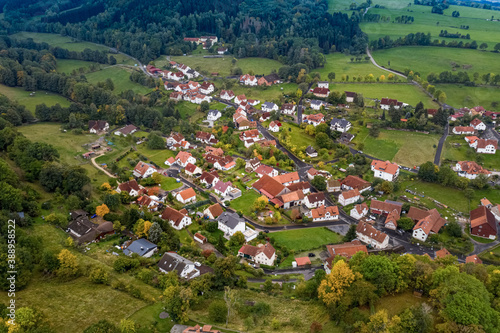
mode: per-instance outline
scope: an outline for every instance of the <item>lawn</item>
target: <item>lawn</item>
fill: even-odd
[[[307,134],[295,124],[291,123],[283,123],[280,131],[284,131],[290,134],[290,141],[291,145],[296,146],[298,151],[305,150],[311,144],[317,151],[320,148],[316,144],[315,138]],[[272,133],[277,136],[278,133]]]
[[[153,89],[141,85],[137,83],[133,82],[129,79],[131,70],[126,69],[114,66],[93,73],[89,73],[85,75],[89,83],[95,84],[99,82],[104,82],[107,78],[111,78],[114,84],[114,93],[118,94],[124,91],[131,90],[135,92],[135,93],[146,94],[152,91]]]
[[[458,211],[463,212],[467,214],[469,209],[468,200],[464,197],[463,191],[456,189],[442,186],[440,184],[423,182],[419,181],[415,181],[405,188],[407,188],[416,191],[425,195],[425,197],[429,197],[438,201]],[[475,199],[471,203],[471,207],[474,207]],[[479,203],[479,199],[477,199],[477,203]]]
[[[171,177],[162,177],[161,186],[162,189],[167,191],[171,191],[176,189],[182,186],[182,183],[176,181],[176,179]]]
[[[4,85],[0,85],[0,93],[4,95],[11,100],[17,102],[21,105],[25,106],[27,110],[31,111],[34,115],[36,106],[44,103],[48,106],[59,104],[63,107],[67,107],[70,105],[70,101],[64,97],[60,95],[45,91],[40,90],[36,92],[34,96],[30,96],[31,92],[27,91],[20,87],[9,87]]]
[[[275,85],[268,87],[248,87],[240,85],[235,85],[232,89],[235,95],[245,94],[246,97],[252,99],[258,99],[262,103],[269,101],[278,100],[280,96],[285,95],[289,95],[293,92],[297,91],[298,85],[294,83],[285,83],[283,84]],[[260,108],[261,105],[257,106]]]
[[[79,71],[79,68],[83,68],[87,69],[89,68],[91,64],[97,64],[92,62],[79,60],[67,59],[57,59],[57,69],[56,67],[57,72],[62,73],[71,74],[73,70]]]
[[[151,161],[158,165],[158,166],[163,167],[164,165],[165,160],[176,155],[176,152],[167,149],[155,150],[147,148],[146,144],[142,144],[137,146],[137,152],[145,156]]]
[[[500,54],[475,50],[427,46],[407,46],[374,51],[372,55],[379,65],[403,72],[406,68],[420,73],[422,78],[426,79],[428,74],[432,72],[438,74],[444,71],[454,71],[453,66],[460,66],[455,70],[467,72],[472,80],[474,72],[478,72],[480,75],[491,72],[496,73],[500,72]],[[465,68],[461,67],[467,65]]]
[[[500,245],[498,245],[490,249],[485,251],[480,254],[480,258],[484,260],[486,260],[494,264],[499,265],[500,265]]]
[[[147,333],[155,331],[155,329],[161,332],[169,332],[174,325],[175,324],[170,318],[162,319],[159,318],[159,314],[164,311],[164,305],[161,303],[157,303],[152,305],[148,305],[140,309],[128,318],[141,325],[140,326],[136,333]]]
[[[246,58],[238,59],[233,67],[232,61],[233,57],[230,55],[225,56],[222,58],[205,58],[202,56],[194,56],[178,56],[170,57],[173,61],[187,65],[192,68],[207,72],[207,73],[218,72],[220,76],[227,76],[231,75],[230,70],[234,67],[240,67],[243,73],[247,73],[252,70],[257,75],[265,75],[270,74],[273,70],[277,70],[283,65],[278,61],[265,58]],[[167,62],[165,56],[162,56],[155,60],[155,64],[159,66],[165,65]]]
[[[408,167],[416,166],[428,161],[433,161],[437,146],[440,136],[435,134],[427,134],[412,132],[408,132],[392,130],[381,130],[377,138],[370,137],[366,128],[361,128],[354,141],[356,144],[363,143],[364,145],[363,152],[369,155],[385,160],[389,160]]]
[[[40,43],[45,42],[52,46],[67,49],[71,51],[78,51],[80,52],[87,48],[94,50],[109,50],[109,48],[103,45],[99,45],[88,42],[78,42],[73,38],[56,34],[45,33],[25,32],[19,32],[10,36],[19,39],[23,39],[32,38],[36,42]]]
[[[349,75],[351,78],[359,75],[364,76],[368,74],[373,74],[376,78],[383,74],[387,76],[388,73],[376,67],[369,61],[364,60],[360,62],[351,62],[351,56],[345,55],[341,53],[333,53],[325,56],[327,61],[325,66],[321,68],[312,69],[311,72],[319,72],[321,75],[321,80],[328,80],[328,74],[333,71],[336,75],[335,81],[340,81],[343,74]]]
[[[269,235],[279,244],[297,252],[310,250],[319,248],[325,245],[339,243],[342,241],[342,236],[329,230],[329,229],[323,227],[319,228],[298,229],[275,232]]]
[[[480,105],[484,106],[487,110],[496,111],[500,111],[500,88],[491,86],[477,87],[468,87],[463,85],[453,84],[437,84],[435,89],[441,89],[447,96],[446,103],[456,108],[469,107],[469,108]]]
[[[242,196],[231,201],[230,206],[232,208],[236,210],[237,211],[242,211],[244,215],[248,216],[253,212],[253,208],[252,207],[255,200],[261,196],[260,194],[253,190],[248,190],[244,192],[243,192]]]
[[[362,93],[365,98],[378,99],[389,97],[409,104],[414,106],[420,102],[423,102],[424,106],[428,108],[437,108],[438,106],[428,95],[415,85],[403,83],[394,84],[384,83],[362,83],[358,84],[354,83],[347,83],[345,84],[337,83],[330,86],[330,90],[343,91],[351,91],[359,93]]]

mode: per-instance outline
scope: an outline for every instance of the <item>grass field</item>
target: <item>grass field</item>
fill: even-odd
[[[0,93],[4,95],[11,100],[17,102],[21,105],[25,105],[26,109],[30,111],[34,114],[37,105],[45,103],[47,106],[51,106],[55,105],[59,103],[63,107],[68,107],[70,104],[69,100],[60,95],[49,92],[43,91],[37,91],[35,96],[29,96],[31,92],[27,91],[20,87],[9,87],[4,85],[0,85]]]
[[[182,184],[181,182],[177,182],[175,178],[169,177],[163,177],[161,183],[161,187],[163,190],[170,191],[174,190],[182,186]]]
[[[57,69],[56,67],[57,72],[62,73],[71,74],[73,70],[79,71],[79,68],[84,68],[88,69],[93,62],[84,61],[80,60],[64,59],[58,59],[57,62]]]
[[[45,42],[53,46],[57,46],[72,51],[82,51],[87,48],[94,50],[110,50],[106,46],[94,44],[89,42],[78,42],[74,39],[70,37],[63,36],[56,34],[45,33],[25,32],[20,32],[12,35],[12,37],[19,39],[23,39],[32,38],[36,42],[40,43]]]
[[[283,246],[286,246],[289,250],[300,251],[305,251],[319,248],[325,245],[330,244],[338,243],[342,241],[342,236],[333,232],[326,228],[311,228],[307,229],[298,229],[274,232],[270,235],[276,242]]]
[[[447,97],[446,103],[456,108],[467,107],[472,107],[480,105],[484,106],[487,110],[496,111],[500,111],[500,87],[468,87],[463,85],[451,84],[437,84],[435,89],[440,89],[446,93]]]
[[[489,52],[484,52],[476,50],[441,47],[406,46],[389,49],[374,51],[372,55],[378,64],[402,72],[406,69],[409,69],[420,73],[422,78],[426,79],[428,74],[432,72],[438,74],[444,71],[453,71],[452,63],[460,66],[456,71],[466,71],[471,79],[473,78],[473,73],[477,72],[481,75],[489,72],[500,73],[500,54]],[[462,68],[465,65],[472,66],[467,69]],[[390,61],[390,66],[387,65]]]
[[[152,91],[152,89],[141,85],[137,83],[133,82],[129,79],[130,75],[130,71],[126,69],[117,67],[111,67],[92,73],[86,74],[87,79],[89,83],[95,84],[98,82],[104,82],[107,78],[111,78],[114,84],[114,93],[118,94],[124,91],[131,90],[137,93],[144,94]]]
[[[282,94],[289,95],[293,92],[297,91],[298,85],[294,83],[286,83],[282,84],[276,85],[264,88],[256,87],[248,87],[240,85],[235,85],[232,89],[235,95],[244,94],[247,98],[254,99],[258,99],[262,103],[279,99]],[[260,108],[261,104],[256,107]]]
[[[335,53],[333,54],[329,54],[325,56],[327,61],[325,66],[321,68],[312,69],[311,72],[319,72],[321,75],[321,80],[328,80],[328,74],[333,71],[336,75],[335,81],[340,81],[343,74],[349,75],[351,77],[360,75],[364,76],[368,74],[373,74],[376,78],[383,74],[387,76],[388,73],[374,66],[370,61],[352,62],[350,61],[351,56],[348,56],[341,53]]]
[[[170,57],[173,61],[185,64],[193,68],[199,68],[199,70],[208,72],[209,74],[213,72],[218,72],[220,76],[229,76],[232,67],[239,67],[243,73],[247,73],[252,70],[257,75],[265,75],[270,74],[272,70],[277,70],[283,65],[278,61],[265,58],[246,58],[238,59],[234,66],[232,64],[233,57],[230,55],[222,58],[203,58],[203,56],[184,56]],[[162,56],[155,61],[156,66],[161,66],[167,63],[165,56]]]
[[[141,325],[137,332],[138,333],[148,333],[157,330],[160,332],[169,332],[174,325],[174,324],[170,318],[162,319],[159,318],[159,314],[164,311],[164,305],[162,303],[158,303],[146,306],[140,309],[128,318]]]
[[[363,152],[378,158],[385,160],[389,160],[408,167],[419,165],[427,161],[433,161],[436,149],[433,145],[437,145],[439,141],[439,135],[389,130],[381,130],[378,138],[374,138],[368,135],[368,129],[362,128],[354,140],[357,143],[364,143]]]
[[[319,148],[316,144],[315,138],[307,134],[301,129],[297,125],[290,123],[282,123],[281,131],[284,131],[290,134],[291,144],[297,147],[297,151],[305,150],[311,144],[317,151]]]
[[[429,96],[417,87],[411,84],[391,84],[377,83],[357,84],[353,83],[343,84],[337,83],[330,86],[330,90],[343,91],[351,91],[359,93],[362,93],[365,98],[380,99],[386,97],[392,98],[409,104],[415,106],[418,102],[422,101],[425,107],[430,108],[437,108],[438,106]]]
[[[232,208],[238,211],[242,211],[244,215],[245,215],[249,216],[253,211],[252,207],[255,200],[261,196],[260,194],[253,190],[249,190],[245,192],[243,192],[242,196],[231,201],[230,206]]]

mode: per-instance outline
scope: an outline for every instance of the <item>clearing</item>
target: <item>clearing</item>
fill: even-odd
[[[19,39],[25,39],[32,38],[35,42],[40,43],[44,42],[49,44],[52,46],[67,49],[70,51],[76,51],[80,52],[87,48],[94,50],[102,50],[109,51],[110,48],[103,45],[100,45],[89,42],[77,41],[73,38],[56,34],[46,33],[24,32],[19,32],[10,36]]]
[[[86,61],[81,60],[65,59],[57,59],[57,69],[56,67],[57,72],[62,73],[71,74],[73,70],[74,70],[78,71],[82,67],[87,71],[91,64],[97,64],[97,63]],[[103,66],[108,66],[106,65],[100,65]]]
[[[329,230],[329,229],[323,227],[317,228],[298,229],[274,232],[269,236],[282,246],[286,246],[289,250],[293,250],[297,252],[310,250],[319,248],[325,245],[339,243],[342,241],[342,236]]]
[[[376,77],[380,77],[382,74],[387,76],[389,73],[376,67],[369,61],[365,61],[363,55],[363,60],[360,62],[351,62],[350,58],[355,56],[349,56],[336,52],[336,53],[325,55],[327,61],[325,66],[321,68],[312,69],[311,72],[319,72],[321,75],[321,80],[328,80],[328,74],[333,71],[336,75],[335,81],[340,81],[343,74],[349,75],[350,78],[360,75],[364,77],[365,75],[372,74]]]
[[[114,84],[114,88],[113,92],[117,94],[126,91],[131,90],[135,92],[135,93],[146,94],[152,91],[153,89],[141,85],[137,83],[133,82],[129,79],[130,75],[130,70],[114,66],[113,67],[109,67],[99,71],[86,74],[85,75],[89,83],[93,84],[97,84],[99,82],[104,82],[107,78],[111,78]]]
[[[70,101],[64,97],[60,95],[51,92],[40,90],[36,91],[35,96],[30,96],[31,91],[27,91],[20,87],[9,87],[4,85],[0,85],[0,93],[4,95],[11,100],[17,102],[21,105],[24,105],[33,115],[35,112],[36,106],[44,103],[48,106],[59,104],[63,107],[67,107],[70,105]]]

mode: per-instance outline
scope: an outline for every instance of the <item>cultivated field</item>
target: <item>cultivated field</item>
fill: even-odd
[[[31,91],[27,91],[20,87],[9,87],[4,85],[0,85],[0,93],[4,95],[11,100],[17,102],[21,105],[25,105],[26,109],[30,111],[34,114],[37,105],[44,104],[44,103],[48,106],[59,104],[63,107],[68,107],[70,104],[69,100],[60,95],[49,92],[38,90],[34,96],[30,96]]]

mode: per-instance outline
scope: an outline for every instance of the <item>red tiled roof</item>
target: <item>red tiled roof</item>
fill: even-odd
[[[162,219],[174,222],[174,225],[178,226],[182,220],[186,215],[181,212],[174,209],[170,207],[166,207],[164,211],[162,212],[161,217]]]
[[[345,185],[354,189],[362,190],[363,189],[370,186],[372,184],[371,183],[356,176],[350,175],[349,175],[343,180],[341,181],[342,185]]]
[[[279,175],[274,177],[273,178],[282,184],[287,183],[288,183],[299,180],[300,178],[297,171],[289,173]]]
[[[183,198],[181,199],[186,200],[193,197],[196,197],[196,193],[193,188],[189,188],[177,193]]]
[[[357,226],[356,231],[361,234],[367,236],[367,237],[376,241],[379,243],[383,243],[387,236],[386,234],[376,229],[371,225],[365,222],[361,221],[360,221]]]
[[[301,266],[310,265],[311,263],[309,257],[298,257],[300,258],[295,258],[295,260],[297,264],[297,266]]]
[[[328,212],[333,218],[333,216],[337,216],[339,215],[339,211],[337,206],[330,206],[326,207],[322,204],[321,206],[317,208],[311,209],[311,214],[313,219],[321,218],[325,217]]]
[[[373,160],[371,164],[374,168],[376,170],[395,175],[399,168],[399,167],[396,163],[392,163],[389,161],[385,161]]]
[[[354,190],[344,191],[341,194],[344,199],[345,200],[357,197],[358,196],[360,196],[360,194],[358,190],[356,189],[352,189]]]
[[[442,249],[435,252],[435,258],[443,258],[447,256],[447,255],[451,255],[451,253],[445,248]]]
[[[264,194],[269,198],[271,199],[279,195],[285,188],[282,184],[267,175],[263,175],[261,179],[260,179],[251,186],[256,189],[258,191]]]
[[[478,257],[479,256],[475,254],[476,255],[467,256],[466,259],[466,261],[464,262],[469,263],[482,264],[482,260]]]
[[[338,255],[342,256],[349,259],[355,254],[359,252],[364,252],[368,255],[367,247],[358,240],[353,240],[352,242],[334,245],[327,245],[327,250],[331,257],[334,257]]]

